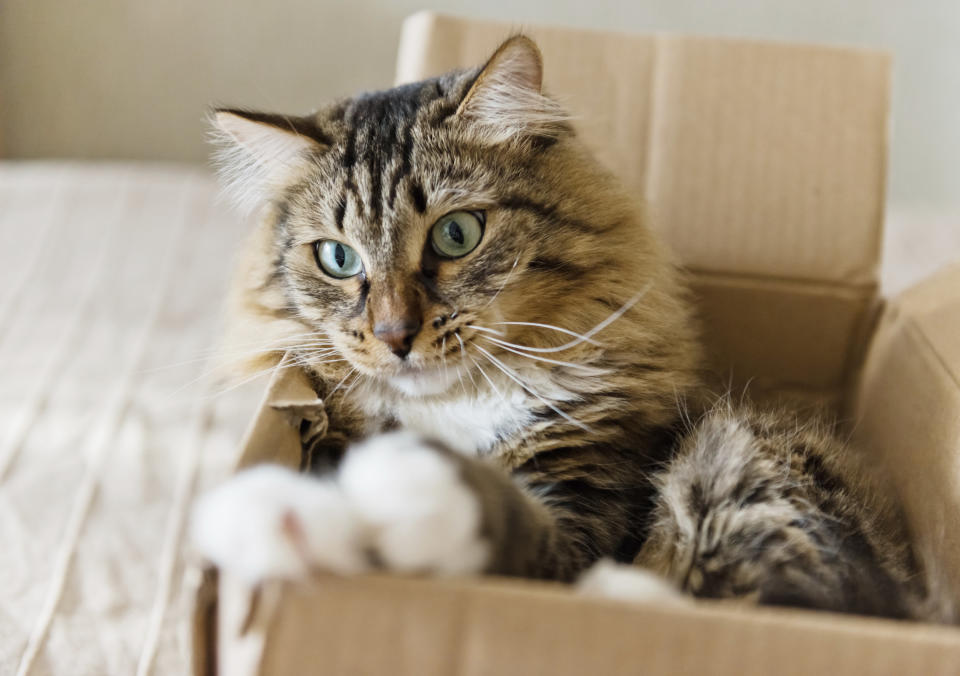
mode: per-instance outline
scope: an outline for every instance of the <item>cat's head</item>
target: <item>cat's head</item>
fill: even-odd
[[[319,364],[339,359],[366,376],[386,380],[401,391],[419,395],[439,394],[488,355],[512,356],[505,342],[528,347],[557,345],[571,339],[562,331],[508,323],[521,322],[550,325],[580,333],[611,313],[641,285],[629,267],[648,247],[638,237],[633,209],[609,177],[577,141],[562,107],[541,93],[542,60],[534,42],[520,35],[502,44],[483,67],[340,101],[304,118],[224,109],[213,114],[222,145],[222,175],[239,200],[265,209],[267,236],[260,239],[261,278],[253,286],[264,314],[300,328],[304,359]]]

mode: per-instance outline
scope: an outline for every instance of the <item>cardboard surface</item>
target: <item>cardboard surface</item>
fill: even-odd
[[[775,397],[778,392],[790,392],[795,398],[838,402],[859,362],[877,309],[877,300],[873,293],[850,288],[840,289],[827,284],[770,280],[759,282],[755,277],[701,274],[691,275],[691,285],[697,300],[710,363],[719,380],[714,386],[733,385],[735,392],[749,383],[750,392],[755,398]]]
[[[689,267],[706,329],[708,349],[718,372],[732,374],[734,386],[752,378],[761,392],[800,394],[836,402],[851,398],[856,440],[880,462],[891,463],[916,536],[938,554],[953,591],[960,593],[960,544],[955,534],[960,511],[960,267],[890,303],[878,328],[876,284],[886,146],[888,59],[873,52],[667,36],[635,36],[560,29],[530,30],[545,52],[547,85],[581,116],[580,132],[631,188],[651,199],[657,225]],[[216,627],[200,621],[195,651],[197,674],[451,674],[469,676],[512,674],[952,674],[960,672],[960,630],[819,613],[701,603],[676,608],[579,598],[567,587],[506,580],[423,580],[385,577],[321,578],[304,585],[269,584],[255,594],[227,579],[209,578],[200,599],[220,599],[199,617],[217,616]],[[410,80],[481,61],[511,29],[505,25],[418,14],[405,24],[397,79]],[[319,404],[304,375],[294,368],[277,372],[244,450],[241,467],[267,460],[298,467],[301,423]]]
[[[586,674],[619,675],[737,674],[741,675],[798,674],[954,674],[960,662],[960,643],[954,630],[889,621],[853,619],[822,613],[757,610],[705,603],[690,608],[623,603],[579,597],[563,586],[494,579],[474,582],[371,577],[353,581],[329,577],[312,584],[282,589],[282,601],[274,607],[260,673],[275,676],[311,673],[340,674],[415,674],[419,676],[582,675]]]
[[[950,588],[942,590],[960,600],[960,427],[960,268],[958,264],[904,294],[890,304],[878,329],[865,366],[857,403],[854,439],[861,447],[869,449],[890,466],[914,536],[924,549],[933,553]]]

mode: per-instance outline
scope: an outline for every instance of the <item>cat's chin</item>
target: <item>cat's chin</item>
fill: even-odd
[[[459,371],[458,367],[444,368],[437,368],[413,369],[401,372],[386,379],[393,388],[406,395],[416,397],[433,396],[443,394],[459,381]]]

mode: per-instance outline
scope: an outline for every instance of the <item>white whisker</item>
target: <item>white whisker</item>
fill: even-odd
[[[356,367],[351,367],[351,368],[339,383],[327,394],[327,398],[330,398],[343,384],[350,375],[357,371]]]
[[[345,398],[359,382],[362,375],[358,370],[350,384],[344,391],[343,397]]]
[[[465,385],[463,378],[463,374],[461,370],[457,369],[456,371],[461,388],[462,391],[465,398],[468,397],[467,391]]]
[[[499,346],[503,349],[518,355],[532,360],[544,362],[567,367],[580,369],[595,375],[602,375],[609,371],[588,365],[580,364],[531,355],[509,346],[504,342],[484,336],[480,337]]]
[[[595,345],[600,345],[600,343],[580,334],[568,329],[548,324],[532,322],[504,321],[495,323],[499,325],[514,325],[527,326],[550,329],[559,332],[581,339],[581,342],[586,342]],[[492,329],[487,329],[492,332]],[[501,336],[504,333],[500,332]]]
[[[446,338],[445,334],[442,338],[441,353],[441,362],[444,373],[444,378],[448,377],[447,376],[447,369],[448,369],[445,356],[446,352]]]
[[[464,356],[468,356],[466,352],[466,347],[462,339],[458,333],[454,333],[461,347],[461,351]],[[467,373],[470,377],[470,379],[475,391],[477,390],[477,385],[473,375],[471,371],[467,368]]]
[[[510,344],[512,346],[532,352],[547,353],[563,351],[584,342],[595,344],[590,338],[595,335],[621,317],[647,293],[652,285],[652,281],[646,284],[644,288],[618,309],[583,335],[575,334],[580,337],[561,346],[550,348],[537,348],[526,346]],[[567,330],[547,325],[539,325],[546,328],[550,328],[567,333],[572,333]],[[496,324],[524,324],[520,322],[496,322]]]
[[[494,391],[504,403],[507,403],[504,396],[496,386],[491,379],[486,373],[480,364],[475,360],[467,353],[467,357],[478,369]]]
[[[529,384],[524,382],[517,374],[481,346],[474,345],[482,354],[505,374],[513,380],[524,389],[538,399],[552,410],[569,422],[589,432],[593,432],[588,426],[573,418],[547,400],[532,388]]]
[[[222,370],[221,366],[216,366],[203,372],[174,391],[175,394],[204,379],[213,375]],[[295,363],[302,366],[309,365],[302,360],[302,355],[298,355],[291,358],[291,363]],[[264,357],[272,351],[268,350],[261,353]],[[261,374],[269,371],[273,366],[259,372]],[[332,352],[325,352],[323,356],[334,353]]]
[[[228,351],[239,351],[247,349],[257,349],[276,346],[282,346],[287,343],[297,344],[298,340],[306,340],[306,342],[330,341],[330,338],[324,333],[317,331],[312,331],[308,332],[281,336],[265,342],[257,341],[255,342],[235,343],[228,345]],[[216,347],[212,347],[198,352],[199,355],[218,352],[220,348]]]
[[[472,328],[479,331],[491,333],[500,336],[505,336],[506,334],[505,332],[494,329],[473,324],[471,327]]]
[[[503,283],[494,295],[490,299],[480,310],[481,313],[488,308],[493,303],[503,290],[505,287],[517,266],[519,261],[519,253],[513,265],[510,270],[509,270]]]
[[[201,401],[215,399],[225,394],[268,374],[300,365],[291,360],[290,362],[278,364],[259,371],[236,382],[225,388],[200,398]]]
[[[264,355],[282,350],[286,351],[304,348],[319,347],[331,345],[330,341],[324,342],[292,344],[288,346],[278,345],[274,347],[267,345],[260,348],[243,351],[224,350],[224,351],[203,351],[196,353],[202,355],[207,352],[207,355],[174,363],[143,370],[139,373],[147,374],[176,368],[192,364],[211,361],[221,358],[237,359],[249,356]]]

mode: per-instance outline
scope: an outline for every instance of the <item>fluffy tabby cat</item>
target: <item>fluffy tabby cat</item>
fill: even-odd
[[[373,569],[442,574],[491,573],[572,581],[602,558],[638,564],[651,593],[679,593],[903,617],[933,617],[926,586],[896,511],[851,450],[815,424],[798,425],[793,417],[721,405],[701,408],[700,349],[685,288],[666,252],[646,227],[636,204],[581,144],[561,108],[541,93],[542,62],[536,45],[521,35],[502,44],[485,66],[339,102],[303,118],[226,109],[215,112],[227,182],[241,201],[263,210],[236,295],[235,342],[262,346],[248,367],[271,366],[286,349],[311,373],[329,412],[330,431],[309,453],[313,476],[267,466],[245,472],[205,497],[193,528],[201,548],[213,561],[254,581],[272,576],[299,577],[315,568],[350,573]],[[680,416],[683,402],[700,414],[689,424]]]

